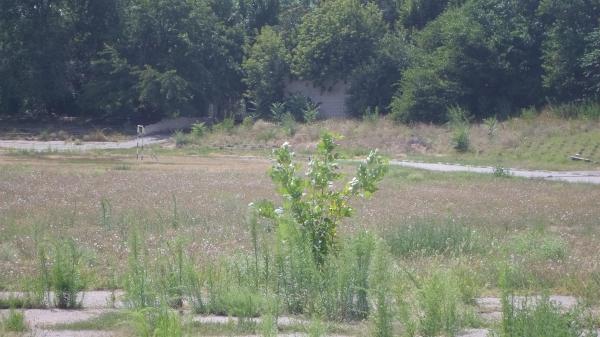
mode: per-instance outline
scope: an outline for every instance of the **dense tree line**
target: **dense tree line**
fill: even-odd
[[[243,109],[259,117],[269,118],[272,104],[284,100],[284,82],[290,78],[305,79],[325,88],[339,80],[349,84],[348,110],[359,117],[368,109],[389,112],[400,121],[422,121],[445,122],[448,108],[459,106],[471,112],[475,118],[510,116],[525,107],[554,103],[598,100],[600,92],[600,0],[208,0],[1,0],[0,10],[0,115],[32,117],[69,115],[104,119],[149,121],[167,116],[208,114],[210,105],[220,114]]]

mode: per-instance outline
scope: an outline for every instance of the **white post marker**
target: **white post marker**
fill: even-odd
[[[145,129],[143,125],[137,125],[137,131],[136,152],[136,159],[140,159],[143,160],[144,154],[144,139]]]

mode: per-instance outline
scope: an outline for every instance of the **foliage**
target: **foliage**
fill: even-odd
[[[349,79],[350,88],[348,92],[349,96],[346,103],[351,114],[359,117],[361,113],[368,109],[377,109],[382,112],[387,111],[395,92],[396,84],[402,77],[404,72],[411,62],[410,57],[410,52],[411,46],[406,32],[400,30],[386,33],[381,39],[376,46],[373,55],[370,57],[353,71]]]
[[[194,137],[199,138],[200,138],[207,134],[208,130],[209,131],[207,126],[206,126],[204,122],[198,122],[200,123],[196,123],[192,124],[191,131],[191,133]]]
[[[467,152],[470,147],[469,130],[470,126],[469,124],[470,116],[469,112],[462,108],[458,106],[453,106],[448,109],[448,118],[447,116],[449,126],[453,129],[452,141],[454,149],[455,149],[459,152]]]
[[[213,130],[218,131],[229,133],[231,133],[233,130],[235,126],[235,122],[233,118],[234,117],[225,117],[221,122],[214,125],[213,126]]]
[[[283,207],[275,209],[273,203],[265,201],[257,205],[259,214],[280,222],[290,219],[298,226],[303,235],[310,244],[314,260],[319,265],[323,264],[327,255],[334,249],[337,233],[337,227],[341,219],[352,216],[353,210],[349,203],[350,199],[357,196],[369,196],[377,190],[377,184],[383,177],[388,169],[384,159],[375,151],[371,152],[366,161],[361,163],[354,178],[347,182],[341,190],[335,190],[334,183],[342,178],[337,161],[338,155],[335,151],[335,137],[329,133],[325,133],[317,147],[317,154],[310,160],[306,173],[307,178],[303,178],[297,174],[298,165],[293,162],[294,154],[287,143],[280,148],[274,151],[275,163],[271,171],[271,176],[284,200]]]
[[[501,119],[518,114],[524,107],[598,101],[600,89],[600,51],[600,0],[531,0],[515,1],[493,0],[280,0],[126,0],[80,1],[56,0],[51,2],[4,0],[0,11],[0,116],[25,118],[75,116],[110,122],[148,123],[166,117],[185,115],[221,117],[248,110],[260,118],[269,118],[271,104],[285,100],[285,83],[289,80],[308,80],[325,90],[341,81],[349,86],[347,105],[351,114],[359,116],[368,108],[378,108],[383,113],[390,111],[401,122],[445,122],[447,108],[458,104],[471,111],[477,122],[494,115]],[[303,110],[297,113],[288,107],[298,122],[304,119]]]
[[[489,140],[494,140],[497,134],[498,130],[498,122],[497,118],[494,116],[492,117],[484,118],[483,123],[487,131],[487,133]]]
[[[586,86],[586,93],[591,97],[597,98],[600,97],[600,26],[586,36],[586,50],[581,59],[581,65],[584,75],[589,86]]]
[[[422,29],[429,22],[444,12],[448,5],[454,1],[442,0],[408,0],[400,2],[403,4],[399,7],[400,16],[400,20],[405,27],[410,28]]]
[[[319,107],[315,104],[309,101],[303,111],[303,120],[304,122],[309,124],[313,123],[317,120],[319,113]]]
[[[284,102],[275,102],[271,104],[270,109],[271,117],[275,120],[280,122],[283,121],[284,117],[285,116],[287,112],[286,105]]]
[[[385,31],[385,26],[379,10],[375,4],[371,3],[364,5],[358,0],[336,0],[320,2],[319,6],[305,16],[298,30],[297,37],[297,44],[294,50],[292,62],[292,69],[293,73],[303,78],[310,79],[321,85],[346,78],[354,69],[365,61],[371,55],[378,41],[383,35]]]
[[[453,148],[459,152],[467,152],[470,148],[469,127],[465,125],[462,125],[455,128],[453,132],[452,138]]]
[[[248,57],[242,65],[245,72],[244,81],[248,87],[247,95],[255,102],[257,116],[263,118],[268,117],[269,109],[275,102],[279,102],[283,100],[284,88],[286,76],[289,72],[287,63],[288,53],[281,37],[273,28],[266,26],[261,29],[261,31],[250,49]]]
[[[494,167],[493,175],[496,177],[503,178],[507,178],[511,177],[511,175],[510,170],[501,166],[498,166]]]
[[[586,72],[584,68],[589,70],[591,65],[584,55],[594,54],[593,30],[598,27],[597,19],[600,14],[600,2],[596,0],[580,0],[565,2],[553,0],[540,1],[539,11],[541,18],[546,25],[547,33],[542,45],[543,75],[543,83],[553,97],[560,101],[570,101],[583,98],[586,93],[594,90],[590,86],[594,86],[593,78],[586,78]]]

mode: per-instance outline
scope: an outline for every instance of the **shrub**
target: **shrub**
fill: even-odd
[[[285,116],[287,112],[285,103],[281,102],[276,102],[271,104],[270,108],[271,116],[275,121],[279,121],[279,122],[283,121],[284,117]]]
[[[487,135],[490,141],[491,140],[492,140],[496,137],[498,129],[498,121],[496,117],[488,117],[483,120],[483,123],[485,127]]]
[[[448,109],[447,117],[449,126],[453,129],[452,143],[454,148],[455,149],[460,152],[467,152],[470,146],[469,131],[470,116],[469,112],[459,106],[453,106]]]
[[[353,210],[348,202],[353,198],[360,195],[368,196],[377,190],[377,183],[382,180],[387,170],[387,165],[384,159],[375,151],[371,152],[366,161],[362,162],[358,169],[356,177],[346,183],[341,190],[335,190],[335,183],[342,177],[339,171],[339,167],[336,161],[339,156],[335,151],[336,146],[334,136],[326,132],[317,147],[317,152],[307,167],[306,178],[297,174],[297,166],[293,161],[294,154],[286,143],[274,152],[276,163],[272,166],[271,177],[285,201],[283,207],[275,209],[273,202],[263,201],[258,206],[258,214],[273,220],[279,224],[290,219],[300,230],[305,239],[310,244],[314,259],[317,265],[323,265],[325,258],[333,248],[336,240],[337,226],[342,219],[352,216]]]
[[[462,126],[456,128],[453,133],[452,139],[452,143],[455,150],[459,152],[465,152],[469,151],[470,146],[470,142],[469,127],[467,126]]]
[[[306,110],[316,106],[311,100],[310,98],[299,93],[288,96],[285,100],[286,111],[292,114],[293,118],[297,121],[304,121],[304,114]]]
[[[510,170],[501,166],[497,166],[494,168],[493,175],[496,177],[503,178],[507,178],[511,177],[511,175]]]
[[[314,104],[313,102],[309,101],[303,110],[303,119],[305,123],[309,123],[310,124],[316,121],[318,117],[319,112],[319,108],[318,105]]]
[[[183,132],[178,130],[173,134],[173,138],[175,142],[176,147],[181,147],[187,145],[191,143],[189,136],[184,133]]]
[[[191,129],[191,134],[192,136],[198,139],[204,136],[208,131],[208,129],[204,122],[198,122],[200,123],[196,123],[192,124]]]
[[[285,132],[287,136],[294,136],[297,130],[297,125],[296,121],[294,117],[290,112],[286,112],[281,118],[281,125]]]
[[[235,123],[234,118],[230,117],[225,117],[221,122],[216,124],[213,126],[213,130],[218,131],[229,133],[231,133],[235,127]]]
[[[247,94],[255,103],[257,115],[262,118],[268,117],[268,110],[273,102],[279,101],[284,97],[285,78],[289,72],[287,62],[288,54],[282,36],[269,26],[264,26],[260,31],[248,53],[246,60],[242,63],[242,67],[246,76],[243,80],[248,89]]]

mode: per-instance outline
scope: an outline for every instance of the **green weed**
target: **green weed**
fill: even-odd
[[[422,314],[420,321],[420,330],[424,336],[437,336],[443,333],[447,335],[454,336],[461,326],[460,299],[460,292],[458,288],[451,278],[447,273],[436,272],[423,283],[418,295],[418,301]]]
[[[423,254],[427,255],[440,254],[462,254],[476,252],[481,249],[481,245],[475,231],[459,222],[449,221],[442,223],[437,223],[425,221],[414,225],[404,226],[400,226],[395,232],[388,236],[388,243],[393,254],[399,256],[404,256],[414,254]]]
[[[140,337],[184,337],[184,332],[183,325],[179,316],[177,313],[163,306],[163,307],[156,309],[148,308],[132,313],[136,334]]]
[[[49,262],[44,263],[50,266],[48,270],[43,270],[43,278],[47,279],[48,284],[48,288],[54,292],[54,303],[58,308],[69,309],[81,307],[81,301],[77,296],[85,287],[85,280],[82,274],[82,270],[81,259],[82,255],[80,249],[78,249],[73,240],[59,240],[53,243]]]
[[[7,316],[3,318],[0,325],[4,331],[11,332],[24,332],[28,330],[28,326],[25,320],[25,317],[23,312],[15,310],[14,308],[11,308]]]
[[[126,301],[131,308],[143,308],[156,305],[157,300],[154,288],[154,282],[149,271],[148,260],[148,253],[146,249],[145,240],[141,238],[138,230],[134,230],[130,233],[129,244],[128,269],[125,276],[124,284],[124,288],[126,292]]]
[[[369,288],[371,298],[374,304],[374,309],[370,316],[370,320],[372,333],[371,335],[375,337],[389,337],[393,336],[393,319],[394,315],[393,306],[390,295],[394,278],[393,267],[387,248],[383,242],[380,242],[374,252],[373,262],[370,269]]]

